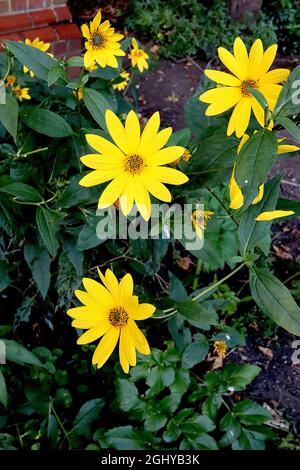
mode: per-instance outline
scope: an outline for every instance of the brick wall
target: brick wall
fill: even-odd
[[[79,54],[81,49],[81,34],[79,28],[72,21],[71,15],[65,0],[0,0],[0,43],[1,39],[22,40],[28,38],[32,40],[37,37],[44,41],[51,42],[51,51],[57,56],[67,56]]]

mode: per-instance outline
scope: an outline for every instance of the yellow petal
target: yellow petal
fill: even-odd
[[[154,178],[147,168],[141,174],[140,176],[145,187],[150,193],[151,194],[158,199],[165,202],[170,202],[172,198],[171,194],[167,187],[162,184],[157,178]]]
[[[267,72],[274,61],[276,56],[278,46],[276,45],[278,44],[274,44],[267,48],[265,52],[264,53],[261,66],[261,70],[262,76]]]
[[[264,111],[260,104],[259,104],[255,98],[251,99],[251,106],[254,113],[256,119],[261,126],[264,127],[265,115]]]
[[[278,154],[283,154],[291,152],[299,151],[300,149],[300,147],[293,145],[283,144],[278,146]]]
[[[134,178],[134,198],[138,209],[145,221],[149,220],[151,213],[151,203],[148,190],[147,190],[143,184],[142,180],[139,175],[135,175]]]
[[[128,325],[130,329],[130,332],[133,339],[134,340],[136,349],[142,354],[146,355],[150,354],[150,349],[147,340],[144,335],[139,329],[136,324],[134,320],[130,319],[129,318]]]
[[[133,48],[138,49],[139,47],[137,42],[135,38],[132,38],[132,44]]]
[[[257,197],[253,199],[252,204],[253,205],[254,205],[260,202],[263,197],[264,193],[264,184],[261,184],[259,187],[259,191]]]
[[[244,198],[242,192],[237,183],[235,179],[234,173],[235,171],[235,163],[234,165],[229,185],[230,197],[230,203],[229,207],[232,209],[239,209],[243,206]]]
[[[263,58],[263,47],[261,39],[257,39],[253,44],[250,50],[249,57],[249,75],[250,79],[254,79],[254,80],[261,77],[261,65]]]
[[[96,170],[91,172],[82,178],[79,182],[80,185],[84,187],[90,187],[101,184],[105,182],[109,181],[118,176],[121,170],[117,167],[110,170]],[[115,202],[116,198],[115,200],[112,202]]]
[[[137,306],[134,312],[133,312],[129,315],[135,320],[144,320],[152,316],[154,313],[156,309],[156,307],[151,304],[143,303]]]
[[[99,65],[103,68],[106,67],[107,63],[107,57],[103,50],[96,50],[94,53],[94,58],[98,65]]]
[[[148,142],[152,140],[154,138],[158,131],[160,126],[160,115],[158,111],[151,116],[151,117],[148,121],[142,133],[138,153],[143,153],[143,151]]]
[[[129,213],[133,205],[134,199],[134,179],[133,175],[129,175],[129,177],[127,181],[127,183],[122,194],[119,199],[120,205],[120,207],[124,215],[127,216]]]
[[[282,68],[278,69],[275,69],[268,72],[262,77],[261,82],[264,83],[269,83],[276,84],[285,81],[288,77],[290,73],[291,72],[287,69]]]
[[[294,211],[274,210],[272,211],[267,211],[260,214],[255,220],[260,221],[270,221],[274,219],[283,217],[295,214],[295,212]]]
[[[93,50],[87,50],[84,55],[84,67],[87,68],[91,66],[93,64],[95,60]]]
[[[135,342],[131,334],[131,332],[129,327],[127,324],[127,326],[121,329],[120,338],[120,347],[122,350],[123,355],[122,359],[124,358],[128,364],[129,365],[135,366],[136,364],[136,353]],[[121,365],[122,367],[122,363],[120,359]],[[124,371],[128,368],[124,368],[126,369]]]
[[[114,170],[118,168],[119,168],[121,172],[123,170],[122,161],[113,158],[98,154],[91,154],[81,157],[80,159],[83,164],[89,168],[99,170]]]
[[[106,287],[111,293],[115,299],[118,299],[119,297],[119,284],[117,279],[112,270],[108,269],[107,269],[105,273],[105,275],[102,279],[102,281]]]
[[[81,306],[82,307],[78,307],[70,308],[67,312],[67,314],[72,318],[80,320],[90,321],[94,321],[100,324],[102,317],[103,319],[102,310],[99,315],[99,311],[94,311],[91,307]]]
[[[116,157],[120,159],[124,157],[124,153],[115,145],[103,137],[91,134],[87,134],[86,139],[89,145],[98,152],[103,154],[112,158]]]
[[[184,152],[186,148],[179,146],[171,146],[160,150],[157,153],[153,154],[146,159],[146,164],[150,166],[157,166],[167,164],[173,162],[179,158]]]
[[[104,321],[102,321],[99,325],[87,331],[80,336],[77,341],[77,344],[82,345],[90,343],[94,341],[104,335],[111,327],[111,326],[108,320]]]
[[[146,157],[151,155],[157,152],[163,147],[165,146],[169,139],[172,133],[172,128],[170,127],[162,130],[155,135],[152,139],[147,141],[147,144],[144,144],[141,153],[143,157]]]
[[[206,69],[204,72],[207,77],[215,82],[220,84],[229,86],[236,87],[240,86],[241,82],[241,80],[232,75],[225,72],[214,70]]]
[[[247,77],[249,73],[249,64],[248,53],[246,47],[244,43],[240,37],[237,37],[234,42],[234,55],[242,71],[244,77]]]
[[[138,118],[136,114],[132,109],[128,114],[126,119],[125,126],[125,138],[127,143],[128,153],[132,155],[136,153],[140,143],[140,124]]]
[[[104,208],[108,207],[114,203],[120,196],[123,192],[128,180],[129,176],[127,173],[123,172],[114,178],[104,190],[100,197],[98,204],[98,208]]]
[[[98,368],[102,367],[111,355],[115,348],[119,338],[120,330],[119,328],[111,327],[103,337],[100,342],[95,351],[92,358],[92,363],[97,365]]]
[[[96,327],[98,324],[99,326],[99,320],[94,320],[80,319],[76,319],[72,321],[72,327],[83,329],[90,329]]]
[[[83,36],[87,39],[91,38],[90,37],[90,32],[88,27],[87,24],[83,24],[81,27],[81,29]]]
[[[222,47],[218,47],[218,54],[221,61],[229,71],[230,71],[235,75],[242,80],[243,80],[244,76],[244,73],[241,67],[238,62],[235,58],[229,51]]]
[[[83,278],[82,282],[83,282],[84,287],[90,296],[97,302],[101,305],[106,306],[104,307],[111,308],[113,305],[113,299],[110,293],[106,288],[96,281],[92,279],[88,278]]]
[[[246,130],[248,126],[250,118],[251,110],[251,102],[249,98],[242,98],[237,104],[234,109],[230,118],[228,125],[227,131],[227,135],[231,135],[235,130],[237,137],[242,137]]]
[[[214,96],[214,100],[206,110],[205,114],[208,116],[212,116],[223,113],[239,102],[242,98],[241,88],[231,87],[220,87],[222,88],[217,88],[213,90],[208,90],[213,92],[208,96]],[[206,94],[206,99],[208,99],[207,96]],[[208,93],[210,92],[205,92]]]
[[[121,303],[125,302],[128,297],[132,296],[133,292],[133,281],[132,277],[130,273],[127,273],[121,280],[119,285],[120,291],[120,301]]]
[[[172,168],[162,167],[148,167],[147,170],[153,177],[164,183],[175,185],[180,185],[185,183],[188,181],[188,177],[185,174],[178,170]]]
[[[248,140],[249,139],[249,135],[247,134],[245,134],[243,135],[238,147],[237,152],[239,154],[241,150],[244,145]]]
[[[101,20],[101,10],[99,10],[94,18],[90,24],[90,26],[91,32],[96,32],[100,24]]]
[[[110,135],[119,148],[126,154],[128,153],[128,149],[125,137],[125,130],[120,120],[111,110],[107,110],[105,116],[107,128],[109,132]]]

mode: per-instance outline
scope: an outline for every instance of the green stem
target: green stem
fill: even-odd
[[[13,59],[11,54],[9,53],[7,53],[7,68],[5,73],[3,77],[0,82],[0,87],[1,87],[9,75],[13,65]]]
[[[168,314],[163,316],[154,317],[150,317],[154,320],[160,319],[164,319],[172,316],[177,313],[177,310],[173,308],[172,310],[173,311]]]
[[[234,275],[246,265],[246,262],[244,262],[241,264],[230,273],[226,276],[206,289],[205,290],[200,292],[199,294],[192,298],[193,301],[197,300],[202,297],[204,296],[211,291],[216,289],[216,288],[227,280]]]
[[[196,269],[195,276],[193,282],[192,289],[195,290],[196,290],[198,286],[201,269],[202,265],[202,261],[199,259],[198,258]]]
[[[51,403],[51,408],[59,425],[61,428],[64,435],[64,437],[67,441],[69,445],[70,449],[71,447],[71,443],[69,438],[68,433],[65,429],[63,424],[54,408],[52,404]]]
[[[229,216],[232,220],[237,226],[239,225],[237,221],[233,215],[231,214],[230,213],[227,208],[226,205],[225,206],[223,202],[214,192],[214,191],[208,188],[208,191],[212,194],[222,207],[224,210]]]
[[[19,157],[28,157],[26,156],[41,152],[48,150],[48,147],[43,147],[45,148],[40,148],[35,150],[29,151],[31,152],[26,152],[23,154],[18,154]]]

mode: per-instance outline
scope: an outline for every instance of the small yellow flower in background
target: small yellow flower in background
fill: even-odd
[[[8,75],[6,79],[6,86],[8,86],[13,87],[16,82],[16,77],[13,75]]]
[[[289,211],[278,210],[275,210],[271,211],[267,211],[260,214],[255,219],[255,220],[260,221],[271,221],[274,219],[292,215],[296,213],[295,212],[291,210]]]
[[[277,50],[277,45],[271,45],[264,53],[262,41],[258,39],[254,42],[248,55],[247,49],[242,39],[238,37],[234,42],[234,55],[222,47],[218,47],[218,54],[221,61],[232,74],[221,71],[205,69],[205,74],[208,78],[220,85],[213,89],[206,91],[199,97],[200,101],[209,104],[205,114],[208,116],[212,116],[220,114],[234,107],[228,124],[227,135],[231,135],[235,132],[237,137],[241,137],[245,132],[249,124],[251,113],[253,111],[255,118],[262,127],[264,126],[264,110],[250,92],[249,87],[254,88],[261,92],[268,103],[270,110],[273,111],[280,92],[283,87],[279,84],[288,78],[290,70],[281,68],[268,71],[275,58]]]
[[[191,153],[186,147],[184,151],[184,152],[181,157],[176,160],[175,161],[171,163],[171,166],[175,167],[179,165],[181,161],[183,161],[188,162],[191,158]]]
[[[18,86],[13,87],[13,91],[17,98],[21,101],[24,99],[28,100],[32,98],[31,97],[29,94],[29,88],[21,88],[20,85],[16,85]]]
[[[83,98],[83,89],[84,88],[81,87],[77,88],[77,89],[73,91],[74,96],[76,97],[78,101],[81,101]]]
[[[108,132],[114,143],[102,137],[90,134],[86,135],[87,142],[99,154],[91,154],[80,157],[83,164],[94,170],[80,180],[79,185],[86,187],[90,187],[110,181],[100,196],[98,207],[103,208],[111,206],[119,197],[121,210],[126,217],[135,203],[144,220],[149,220],[151,213],[151,203],[149,193],[158,199],[167,202],[171,202],[171,193],[163,183],[175,185],[180,185],[188,181],[188,177],[178,170],[163,166],[179,158],[184,152],[184,147],[178,146],[171,146],[163,148],[168,141],[172,133],[171,127],[159,131],[160,123],[160,117],[159,112],[154,113],[147,123],[142,133],[138,117],[134,111],[130,111],[126,118],[125,128],[120,120],[111,110],[107,110],[105,116]]]
[[[132,48],[129,55],[128,56],[131,61],[132,67],[136,67],[136,65],[141,73],[142,73],[144,69],[148,70],[149,66],[149,65],[147,61],[149,59],[149,55],[142,49],[140,49],[137,42],[135,38],[132,38]]]
[[[203,211],[199,209],[193,211],[191,219],[197,235],[201,241],[203,237],[203,233],[207,225],[207,221],[213,217],[214,212],[210,211]]]
[[[128,83],[130,78],[130,74],[128,72],[124,71],[123,70],[120,74],[120,77],[124,79],[124,80],[121,81],[112,85],[113,89],[115,89],[119,91],[123,91],[126,87]]]
[[[98,273],[102,284],[92,279],[84,278],[83,284],[86,291],[76,290],[75,295],[83,305],[68,310],[67,314],[73,318],[72,326],[88,330],[78,338],[77,344],[82,345],[90,343],[102,337],[93,355],[92,363],[99,368],[103,366],[114,350],[119,339],[119,353],[120,363],[125,373],[129,372],[129,366],[136,366],[136,350],[145,355],[150,354],[150,349],[146,338],[136,325],[135,321],[144,320],[152,316],[156,309],[153,305],[145,303],[139,304],[137,296],[133,295],[133,282],[131,274],[126,274],[119,282],[111,270],[107,269],[104,276],[98,268]]]
[[[107,20],[101,23],[101,12],[100,9],[94,18],[90,23],[90,27],[86,24],[82,25],[81,29],[83,35],[87,40],[85,44],[86,51],[84,55],[84,64],[85,68],[90,67],[96,63],[103,67],[109,66],[114,68],[118,68],[118,62],[115,56],[125,56],[124,52],[121,48],[120,40],[123,39],[124,35],[115,33],[115,29],[111,27],[111,23]]]
[[[46,43],[38,38],[37,36],[33,41],[29,41],[31,40],[27,38],[25,40],[25,44],[36,48],[42,51],[43,52],[47,52],[50,47],[51,44],[50,43]],[[24,66],[23,67],[23,71],[24,73],[28,73],[29,72],[31,77],[34,77],[34,73],[31,71],[30,71],[28,67]],[[49,53],[50,57],[54,55]]]
[[[94,62],[93,64],[87,67],[84,68],[89,72],[92,72],[98,69],[98,65]]]
[[[221,357],[223,360],[225,356],[227,351],[227,345],[225,341],[221,340],[218,340],[214,342],[214,352],[216,352],[220,358]]]

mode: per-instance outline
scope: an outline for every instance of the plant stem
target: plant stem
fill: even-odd
[[[202,263],[203,262],[199,259],[198,259],[196,268],[195,275],[193,282],[192,289],[195,290],[197,289],[199,281],[199,275],[201,271]]]
[[[228,209],[227,208],[224,204],[222,200],[214,193],[214,191],[208,188],[208,191],[212,194],[222,207],[224,210],[229,216],[232,220],[237,226],[239,225],[237,221],[233,215],[229,213]]]
[[[172,310],[173,311],[168,314],[163,316],[155,317],[150,317],[154,320],[160,319],[164,319],[172,316],[177,313],[177,311],[174,307]]]
[[[63,424],[53,406],[53,404],[51,404],[51,408],[59,425],[61,428],[64,435],[64,437],[68,442],[70,449],[71,447],[71,443],[69,438],[68,433],[65,429]]]
[[[192,298],[193,301],[197,300],[202,297],[204,296],[211,291],[215,289],[224,282],[234,275],[247,264],[244,262],[242,263],[230,273],[226,276],[203,291],[199,293],[199,294]]]
[[[6,79],[9,75],[13,64],[13,59],[10,53],[7,53],[7,67],[6,71],[3,77],[0,81],[0,87],[2,86]],[[7,52],[7,50],[5,51]]]

